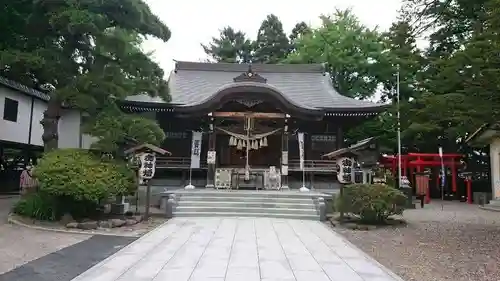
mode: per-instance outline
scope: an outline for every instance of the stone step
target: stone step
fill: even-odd
[[[311,199],[303,203],[292,202],[292,203],[287,202],[283,202],[279,200],[265,202],[259,201],[251,201],[243,199],[238,201],[191,201],[189,197],[188,201],[180,200],[179,202],[179,206],[186,207],[215,207],[238,208],[243,208],[247,207],[254,208],[268,208],[291,209],[316,210],[315,206]]]
[[[212,212],[184,211],[176,211],[173,216],[180,217],[258,217],[283,218],[287,219],[310,220],[319,220],[319,215],[299,214],[275,213],[269,214],[271,213],[253,213],[231,212],[218,212],[210,211]]]
[[[313,202],[311,198],[290,198],[282,197],[284,198],[255,197],[233,196],[216,196],[212,195],[208,196],[187,196],[183,195],[178,198],[178,202],[188,201],[195,202],[214,202],[212,201],[221,202],[247,202],[251,203],[255,202],[260,203],[270,203],[277,202],[281,203],[300,204],[312,204]]]
[[[215,206],[206,207],[204,206],[184,206],[180,203],[176,208],[174,214],[177,214],[179,212],[206,212],[229,213],[238,213],[271,214],[282,214],[313,215],[317,215],[317,211],[314,209],[295,209],[287,208],[289,209],[279,208],[270,208],[248,207],[237,207]]]
[[[311,192],[303,193],[295,191],[253,191],[231,190],[216,190],[208,191],[200,190],[190,191],[179,190],[181,191],[166,192],[169,193],[173,193],[181,197],[191,196],[200,197],[233,197],[256,198],[293,198],[302,199],[322,197],[328,197],[328,195],[324,195],[320,193]]]

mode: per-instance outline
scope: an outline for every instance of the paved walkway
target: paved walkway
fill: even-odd
[[[184,281],[276,281],[280,280],[285,281],[400,281],[402,280],[357,249],[339,235],[333,232],[325,225],[316,221],[307,221],[259,218],[174,218],[74,279],[73,281],[159,281],[167,280]]]
[[[10,271],[29,262],[85,240],[92,236],[89,235],[59,233],[36,230],[9,224],[7,222],[8,214],[12,207],[18,199],[17,197],[12,197],[0,196],[0,281],[5,280],[18,280],[16,279],[3,279],[2,274]],[[30,279],[33,280],[42,280],[40,279]]]

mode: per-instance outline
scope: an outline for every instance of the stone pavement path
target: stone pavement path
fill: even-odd
[[[124,237],[59,233],[48,231],[36,230],[6,223],[7,217],[11,208],[18,198],[14,197],[0,196],[0,281],[69,281],[96,264],[135,240],[137,238]]]
[[[34,230],[9,224],[7,222],[7,217],[10,210],[13,205],[18,199],[15,197],[6,197],[2,196],[0,199],[0,274],[7,272],[30,261],[59,250],[66,247],[87,239],[91,236],[81,235],[69,235],[62,233],[46,232]]]
[[[315,221],[307,221],[261,218],[175,218],[164,224],[77,277],[73,281],[159,281],[167,280],[184,281],[262,281],[280,280],[309,281],[401,281],[401,279],[357,249],[339,235],[333,232],[322,223]]]

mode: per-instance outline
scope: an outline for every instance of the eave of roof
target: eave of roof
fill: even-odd
[[[335,151],[322,155],[322,157],[329,158],[336,158],[346,154],[351,153],[356,154],[356,152],[360,151],[365,149],[371,145],[375,142],[377,138],[375,137],[372,137],[365,139],[358,142],[346,148],[339,149]]]
[[[491,142],[493,138],[499,138],[500,136],[500,124],[498,123],[485,123],[469,136],[466,138],[465,143],[469,145],[469,146],[478,147],[482,147],[487,145]]]
[[[41,100],[47,101],[51,98],[47,94],[42,92],[26,86],[15,81],[8,79],[4,77],[0,76],[0,85],[2,85],[14,90],[18,91],[27,95],[37,98]]]
[[[358,100],[339,94],[334,88],[328,74],[324,72],[324,66],[320,64],[255,64],[250,67],[256,73],[267,79],[267,84],[280,90],[285,98],[305,108],[320,110],[324,112],[381,112],[388,106],[384,104],[378,104],[367,101]],[[171,73],[169,83],[173,103],[167,103],[158,98],[151,98],[145,95],[131,96],[126,99],[130,105],[144,106],[171,107],[194,106],[201,104],[217,94],[219,90],[224,88],[232,83],[233,78],[248,70],[249,66],[244,64],[184,62],[176,62],[176,69]]]

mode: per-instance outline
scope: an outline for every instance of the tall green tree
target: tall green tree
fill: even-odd
[[[303,21],[298,23],[297,23],[292,30],[289,36],[290,51],[288,52],[292,53],[295,52],[297,48],[297,44],[300,39],[301,38],[305,35],[310,34],[312,31],[310,27]]]
[[[416,98],[422,91],[419,81],[421,77],[421,73],[425,64],[425,60],[421,50],[417,48],[416,41],[416,36],[413,28],[408,21],[400,20],[392,24],[387,32],[383,33],[387,53],[388,63],[384,74],[380,76],[384,87],[382,100],[396,102],[395,91],[397,79],[396,74],[399,73],[400,100],[404,103]]]
[[[282,23],[276,15],[270,13],[261,24],[258,31],[256,41],[254,42],[255,48],[254,61],[260,63],[278,63],[286,58],[290,50],[290,46],[288,38],[284,31]]]
[[[376,118],[351,129],[346,136],[353,141],[375,136],[379,136],[379,142],[386,148],[393,151],[397,151],[397,112],[398,110],[396,92],[397,84],[397,76],[399,73],[400,106],[401,126],[403,133],[403,151],[408,151],[413,149],[413,139],[409,136],[405,136],[406,129],[410,126],[412,117],[409,113],[416,99],[420,97],[422,90],[419,81],[421,71],[425,61],[420,51],[416,46],[416,39],[413,29],[405,19],[394,23],[388,31],[383,34],[387,62],[384,67],[382,64],[377,75],[381,84],[379,91],[381,100],[392,104],[390,108]]]
[[[334,14],[327,16],[321,16],[322,25],[301,37],[296,44],[297,48],[294,53],[290,54],[286,61],[290,63],[326,63],[334,87],[341,93],[348,96],[364,99],[372,97],[375,93],[381,81],[379,76],[383,74],[383,70],[389,63],[385,50],[385,44],[382,35],[375,29],[371,29],[361,24],[356,16],[349,10],[337,10]]]
[[[51,96],[42,123],[44,129],[43,140],[46,151],[58,146],[58,122],[61,115],[63,106],[71,106],[93,115],[99,112],[117,107],[116,102],[130,95],[145,94],[169,98],[163,70],[155,63],[139,47],[140,39],[147,35],[156,37],[166,42],[170,37],[170,30],[154,15],[146,4],[140,0],[77,1],[67,0],[22,0],[9,2],[0,12],[0,33],[2,37],[0,53],[0,74],[29,86],[46,91]]]
[[[217,62],[242,63],[247,63],[252,61],[253,46],[251,40],[247,39],[245,33],[235,30],[229,26],[221,30],[218,38],[213,37],[211,42],[206,45],[202,44],[202,48],[209,57]]]
[[[427,61],[421,71],[419,81],[420,87],[423,93],[421,97],[412,102],[410,123],[405,132],[406,137],[412,140],[419,149],[429,151],[436,151],[438,146],[442,146],[447,151],[459,151],[465,148],[463,141],[466,135],[485,122],[498,120],[499,104],[497,79],[493,78],[498,74],[498,56],[493,55],[498,43],[497,35],[500,30],[498,23],[498,0],[485,0],[471,2],[454,0],[441,1],[433,0],[415,0],[410,3],[407,13],[414,19],[414,28],[421,32],[426,31],[430,33],[429,46],[423,54]]]

